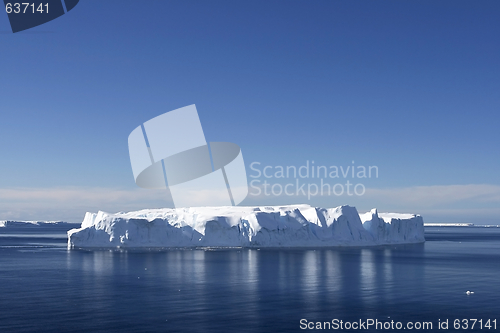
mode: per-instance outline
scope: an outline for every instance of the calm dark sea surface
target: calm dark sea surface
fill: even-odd
[[[442,332],[437,323],[449,320],[448,331],[485,331],[496,332],[500,330],[500,228],[449,227],[443,228],[426,228],[427,243],[423,244],[366,248],[303,249],[262,250],[234,249],[227,250],[199,249],[140,252],[98,251],[67,251],[65,229],[0,229],[0,332],[302,332],[300,321],[317,322],[375,320],[382,322],[433,322],[433,331]],[[460,330],[453,327],[454,319],[482,319],[483,328]],[[496,329],[484,327],[488,319],[496,319]],[[467,289],[475,293],[466,295]]]

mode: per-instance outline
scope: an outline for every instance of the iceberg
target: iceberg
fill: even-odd
[[[323,208],[306,205],[292,205],[288,206],[254,207],[225,206],[221,207],[201,207],[166,209],[154,209],[123,213],[111,214],[100,211],[96,213],[86,213],[80,228],[68,230],[68,249],[85,248],[168,248],[191,247],[248,247],[253,248],[276,247],[322,247],[345,246],[369,246],[389,244],[420,243],[425,241],[424,234],[423,220],[421,216],[408,214],[379,214],[375,209],[368,213],[359,215],[355,207],[343,206],[332,208]]]

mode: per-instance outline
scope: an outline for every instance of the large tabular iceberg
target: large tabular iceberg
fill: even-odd
[[[202,207],[169,209],[143,210],[135,212],[111,214],[103,212],[87,213],[80,228],[68,231],[68,248],[102,248],[121,247],[125,248],[188,247],[314,247],[337,246],[366,246],[386,244],[415,243],[425,242],[422,216],[417,215],[403,214],[378,214],[375,209],[368,213],[360,215],[354,207],[344,206],[329,209],[312,207],[308,205],[293,205],[270,207]]]

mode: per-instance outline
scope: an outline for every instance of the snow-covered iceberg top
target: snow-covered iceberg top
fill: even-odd
[[[385,244],[418,243],[425,241],[422,216],[416,215],[379,214],[375,209],[368,213],[360,215],[354,207],[344,206],[333,208],[320,208],[307,205],[292,205],[288,206],[258,207],[202,207],[147,210],[125,213],[110,214],[101,211],[97,213],[87,213],[80,228],[68,231],[68,248],[102,248],[119,247],[132,248],[141,247],[145,248],[166,247],[313,247],[336,246],[368,246]]]

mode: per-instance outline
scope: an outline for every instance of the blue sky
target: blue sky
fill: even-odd
[[[0,118],[3,126],[0,138],[0,219],[62,219],[80,222],[86,210],[115,211],[172,206],[163,192],[138,189],[132,177],[126,137],[138,125],[162,113],[194,103],[197,107],[207,141],[229,141],[240,145],[247,166],[256,160],[263,165],[302,165],[313,160],[319,165],[377,165],[379,178],[364,180],[368,192],[362,197],[260,197],[249,198],[242,204],[282,204],[303,202],[321,206],[354,205],[361,211],[376,207],[381,210],[420,213],[428,221],[500,222],[500,130],[500,42],[499,1],[233,1],[163,1],[83,0],[72,11],[50,23],[12,35],[6,14],[0,16]]]

